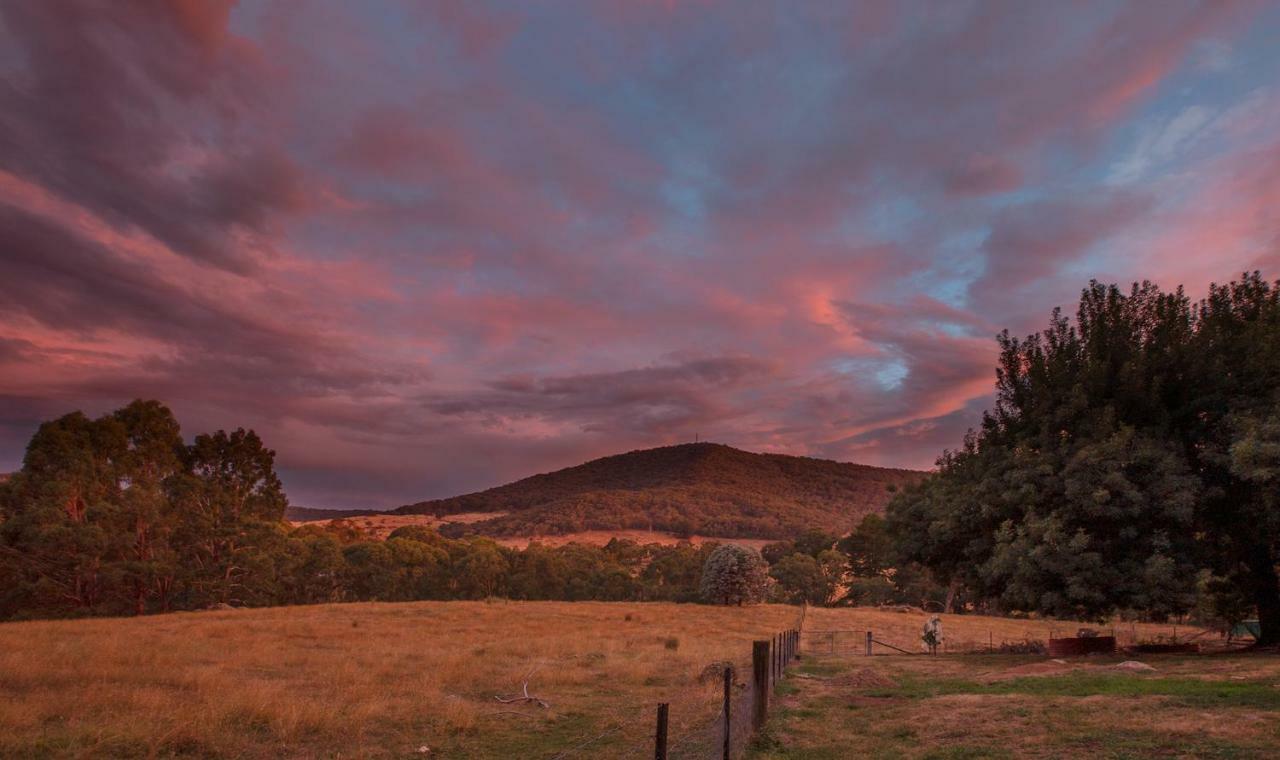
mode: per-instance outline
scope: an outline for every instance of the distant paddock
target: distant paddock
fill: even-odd
[[[584,531],[566,534],[549,535],[493,537],[497,543],[522,550],[533,541],[549,546],[560,546],[574,542],[602,546],[614,538],[630,540],[640,544],[674,545],[684,540],[696,545],[710,542],[732,543],[759,549],[773,540],[698,536],[679,536],[669,532],[638,530],[613,530],[609,531]],[[345,518],[345,521],[360,528],[374,538],[384,539],[397,528],[414,525],[436,528],[449,523],[469,524],[505,516],[508,512],[485,512],[481,513],[462,513],[442,516],[428,515],[373,515]],[[293,526],[310,525],[326,525],[333,520],[294,521]]]

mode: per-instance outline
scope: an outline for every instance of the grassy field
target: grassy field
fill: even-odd
[[[719,706],[715,685],[701,686],[696,677],[708,663],[719,660],[750,661],[750,641],[796,625],[799,609],[785,606],[734,608],[671,604],[426,602],[398,604],[359,604],[187,613],[138,618],[0,624],[0,755],[23,757],[401,757],[494,758],[537,757],[595,758],[650,754],[654,705],[670,701],[673,736],[714,718]],[[501,704],[493,697],[518,692],[529,671],[529,691],[551,705]]]
[[[267,757],[602,758],[650,756],[654,705],[670,701],[673,743],[711,721],[718,712],[718,687],[697,678],[710,662],[729,660],[746,667],[752,641],[796,625],[799,609],[781,606],[734,608],[671,604],[494,602],[335,605],[190,613],[138,618],[0,624],[0,755],[22,757]],[[880,657],[869,660],[897,683],[894,695],[843,690],[835,680],[792,678],[785,686],[789,708],[776,723],[780,748],[762,757],[847,757],[829,748],[848,741],[909,756],[944,734],[960,747],[976,713],[1013,714],[1039,724],[1045,715],[1104,715],[1110,710],[1080,692],[1112,683],[1095,674],[1074,676],[1058,692],[1024,693],[1021,680],[982,684],[977,675],[1029,661],[1016,658]],[[859,610],[809,610],[806,629],[873,629],[879,639],[917,648],[922,614]],[[971,616],[946,616],[943,627],[950,641],[1041,636],[1046,623]],[[1280,691],[1249,682],[1224,682],[1247,708],[1230,702],[1220,706],[1262,717],[1243,736],[1273,737],[1266,698]],[[1172,720],[1219,706],[1203,690],[1165,716]],[[804,661],[812,676],[840,676],[847,660],[813,656]],[[502,704],[493,697],[519,692],[527,674],[530,692],[550,705]],[[1163,691],[1116,697],[1160,703]],[[920,723],[940,706],[946,719]],[[1063,734],[1063,741],[1085,742],[1086,733]],[[1164,629],[1143,626],[1137,633],[1148,637]],[[1075,624],[1055,623],[1060,632],[1074,631]]]
[[[1119,665],[1129,657],[1091,657],[1057,661],[1044,657],[981,655],[844,657],[804,659],[783,684],[766,734],[757,741],[753,760],[835,760],[843,758],[1245,758],[1276,757],[1280,738],[1280,656],[1236,654],[1139,657],[1155,670],[1132,670]]]

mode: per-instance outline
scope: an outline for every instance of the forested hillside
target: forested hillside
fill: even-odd
[[[881,511],[897,489],[919,479],[923,473],[800,457],[746,452],[721,444],[697,443],[642,450],[604,458],[469,495],[411,504],[393,511],[400,514],[453,514],[465,512],[508,512],[492,520],[453,528],[496,536],[564,534],[587,530],[640,529],[726,537],[789,538],[813,527],[844,535],[867,514]]]

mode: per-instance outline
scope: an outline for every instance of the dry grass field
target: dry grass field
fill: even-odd
[[[623,757],[632,749],[649,751],[654,705],[670,701],[673,736],[716,715],[716,689],[697,684],[698,673],[711,661],[730,659],[747,664],[751,641],[796,625],[798,608],[781,606],[738,608],[664,604],[500,602],[372,603],[171,614],[141,618],[9,623],[0,625],[0,755],[12,757],[332,757],[539,758],[578,748],[563,757]],[[516,693],[530,670],[529,692],[548,701],[551,707],[498,703],[494,695]]]
[[[356,526],[373,538],[385,539],[399,527],[416,526],[436,528],[449,523],[469,524],[507,515],[506,511],[490,513],[463,513],[441,516],[426,514],[399,515],[393,514],[365,515],[339,519],[343,522]],[[335,521],[327,520],[293,521],[292,526],[297,527],[305,525],[325,526]]]
[[[647,756],[656,702],[670,702],[673,742],[713,719],[718,710],[717,687],[697,682],[707,664],[728,659],[746,667],[752,640],[796,625],[799,609],[783,606],[732,608],[673,604],[496,602],[371,603],[172,614],[140,618],[9,623],[0,625],[0,755],[18,757],[268,757],[603,758]],[[917,647],[921,614],[863,609],[837,610],[810,609],[806,629],[873,629],[878,639]],[[823,724],[794,723],[809,710],[844,721],[850,694],[833,694],[825,681],[795,678],[783,686],[806,705],[781,719],[780,730],[794,732],[801,749],[826,734]],[[944,668],[1005,668],[1026,658],[966,658],[865,657],[906,684],[954,674]],[[1048,623],[973,616],[946,616],[943,628],[951,640],[985,638],[990,629],[1010,639],[1039,634]],[[1037,697],[994,696],[996,707],[1040,716]],[[530,691],[550,705],[501,704],[493,697],[518,692],[527,673]],[[916,702],[894,698],[893,720],[904,726],[922,718]],[[947,694],[939,704],[963,717],[972,693]],[[824,674],[847,660],[810,656],[803,666]],[[961,729],[954,724],[912,729],[915,739]],[[1074,624],[1054,623],[1074,632]]]

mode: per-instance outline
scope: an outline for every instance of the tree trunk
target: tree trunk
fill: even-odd
[[[953,613],[954,609],[954,602],[959,586],[959,578],[953,578],[950,584],[945,598],[944,613],[949,614]]]
[[[1250,555],[1249,566],[1253,597],[1256,605],[1260,627],[1259,645],[1273,645],[1280,644],[1280,580],[1277,576],[1274,553],[1268,544],[1258,544]]]

